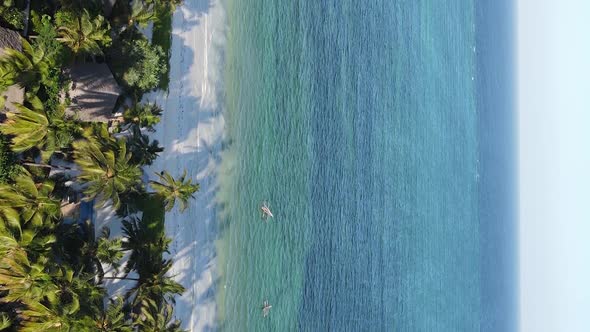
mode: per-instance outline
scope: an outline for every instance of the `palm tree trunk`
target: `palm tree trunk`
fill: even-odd
[[[46,164],[42,164],[29,162],[23,162],[22,165],[34,167],[47,168],[51,169],[52,170],[56,169],[59,170],[74,170],[74,168],[65,166],[58,166]]]
[[[27,0],[26,5],[24,12],[24,25],[23,34],[26,38],[28,34],[29,23],[30,19],[30,0]]]
[[[114,280],[125,280],[136,281],[140,281],[140,279],[138,278],[120,277],[108,277],[106,276],[101,279]]]

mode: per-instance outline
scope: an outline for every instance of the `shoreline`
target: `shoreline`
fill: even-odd
[[[143,101],[157,102],[164,110],[161,120],[150,137],[159,141],[164,150],[154,164],[144,170],[151,179],[155,172],[164,169],[179,177],[185,169],[188,176],[196,179],[201,186],[187,210],[181,213],[176,208],[166,214],[165,221],[166,233],[172,240],[169,253],[175,260],[170,274],[186,288],[185,294],[176,298],[175,317],[181,320],[183,329],[198,331],[215,329],[217,319],[216,290],[218,277],[216,241],[218,237],[216,211],[217,171],[220,163],[225,124],[222,112],[223,105],[221,79],[221,51],[217,42],[224,34],[225,13],[220,0],[187,0],[175,10],[172,22],[172,42],[170,58],[169,90],[153,92],[145,95]]]

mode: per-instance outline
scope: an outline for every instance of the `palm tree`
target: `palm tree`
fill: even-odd
[[[110,229],[106,227],[103,227],[99,236],[95,238],[94,227],[89,220],[84,223],[85,240],[82,250],[81,256],[87,261],[86,264],[91,270],[96,272],[99,284],[102,281],[104,274],[103,264],[111,266],[117,271],[119,267],[119,263],[123,256],[121,239],[109,239],[110,233]]]
[[[82,135],[85,139],[92,143],[100,146],[104,149],[116,149],[118,145],[116,138],[108,131],[108,126],[104,123],[90,123],[83,129]]]
[[[46,331],[57,332],[66,331],[70,331],[72,327],[71,320],[66,317],[64,317],[51,308],[38,302],[33,302],[28,304],[26,310],[23,310],[21,314],[22,318],[22,322],[19,331],[29,332]]]
[[[0,65],[0,92],[3,92],[7,90],[11,85],[15,84],[15,72],[11,67]],[[7,100],[7,96],[1,96],[0,99],[0,109],[4,109],[6,100]]]
[[[151,181],[149,182],[156,193],[162,197],[164,201],[166,211],[172,210],[178,198],[181,205],[180,210],[183,211],[187,208],[189,198],[195,198],[193,194],[199,190],[200,185],[192,180],[191,178],[186,179],[186,169],[182,176],[176,180],[166,171],[162,171],[160,174],[156,173],[159,178],[159,181]]]
[[[79,310],[84,315],[97,313],[95,309],[98,305],[102,306],[105,293],[105,289],[92,282],[94,275],[81,272],[76,272],[67,265],[61,265],[53,275],[55,281],[58,288],[56,292],[57,301],[51,303],[68,308],[66,313],[70,315],[77,313]]]
[[[116,211],[117,215],[122,218],[124,218],[128,216],[144,210],[144,203],[147,196],[145,192],[145,188],[143,186],[134,191],[129,191],[119,194],[121,203],[120,207]]]
[[[75,55],[83,54],[96,55],[103,55],[101,47],[107,46],[111,43],[111,39],[109,35],[110,31],[110,25],[100,14],[92,18],[85,8],[80,15],[69,12],[61,12],[56,17],[57,24],[59,25],[58,32],[60,36],[60,41],[69,47]]]
[[[120,202],[119,194],[132,190],[136,190],[141,184],[142,171],[140,166],[130,162],[133,155],[127,149],[125,140],[121,140],[117,141],[115,146],[106,145],[98,141],[84,140],[80,140],[73,143],[74,149],[74,161],[78,165],[80,172],[78,180],[86,184],[85,194],[91,199],[98,197],[100,206],[110,199],[115,207],[120,207]]]
[[[66,119],[64,107],[58,108],[60,109],[45,111],[42,102],[36,97],[32,97],[27,100],[31,106],[30,108],[20,104],[14,104],[17,112],[8,112],[6,121],[0,125],[0,131],[5,135],[13,135],[11,147],[13,151],[18,153],[26,151],[36,147],[42,151],[42,159],[47,161],[56,150],[67,147],[73,140],[80,130],[80,126],[77,122]]]
[[[157,104],[153,103],[147,103],[143,104],[136,104],[132,107],[126,109],[123,115],[125,122],[129,124],[135,124],[143,128],[147,128],[149,132],[154,130],[153,126],[159,123],[161,115],[163,111]]]
[[[139,331],[162,332],[182,332],[186,331],[180,328],[180,321],[176,320],[173,320],[173,306],[169,304],[162,304],[158,305],[155,300],[145,299],[141,309],[141,314],[136,321],[137,326],[139,327]]]
[[[126,240],[122,243],[122,247],[123,251],[131,251],[127,261],[124,272],[126,274],[135,269],[140,277],[151,275],[158,272],[159,267],[153,262],[159,262],[162,258],[162,254],[167,251],[171,240],[164,236],[154,237],[154,231],[144,226],[139,218],[134,216],[126,218],[122,222],[122,227],[124,236]]]
[[[12,322],[9,316],[6,312],[0,312],[0,331],[7,329],[12,325]]]
[[[26,303],[27,308],[22,311],[22,331],[95,331],[97,323],[91,317],[97,314],[102,306],[104,295],[104,289],[94,284],[90,281],[93,278],[83,275],[76,276],[74,271],[66,265],[61,265],[58,267],[52,267],[53,272],[51,276],[55,284],[54,292],[45,295],[46,300],[40,301],[35,299]]]
[[[0,183],[0,211],[5,211],[11,209],[17,210],[21,221],[25,224],[30,223],[36,227],[41,227],[44,223],[45,219],[57,219],[60,215],[60,202],[53,197],[54,182],[48,181],[36,183],[30,173],[21,167],[18,175],[14,177],[14,184]]]
[[[185,290],[184,287],[169,277],[167,275],[172,265],[172,261],[168,260],[160,260],[159,264],[154,264],[158,269],[152,274],[145,276],[140,276],[138,281],[134,287],[127,291],[126,298],[130,299],[130,304],[134,312],[136,313],[141,310],[147,299],[154,300],[157,304],[170,303],[175,303],[174,296],[182,294]]]
[[[34,49],[25,39],[21,39],[22,43],[22,52],[12,49],[5,49],[4,54],[0,59],[0,92],[4,91],[10,86],[16,84],[23,88],[26,88],[29,92],[36,93],[40,86],[40,83],[45,82],[49,74],[49,66],[46,60],[45,53],[41,48],[37,47]]]
[[[31,149],[31,148],[43,145],[49,133],[49,121],[47,115],[42,109],[42,105],[34,104],[32,108],[28,108],[21,104],[14,104],[18,112],[7,112],[7,122],[0,124],[0,129],[4,135],[10,135],[14,136],[12,140],[12,150],[18,153]]]
[[[0,234],[9,234],[6,228],[8,227],[10,230],[18,232],[21,228],[21,224],[20,215],[18,209],[14,207],[10,204],[2,203],[0,206]],[[9,192],[2,192],[1,194],[8,198]],[[21,198],[16,196],[15,199]]]
[[[21,168],[20,173],[13,178],[14,184],[0,183],[0,217],[2,234],[17,242],[28,254],[30,258],[35,259],[44,256],[51,250],[51,246],[56,242],[56,237],[53,231],[57,219],[60,215],[60,203],[52,196],[54,185],[51,181],[35,183],[31,175],[25,170]]]
[[[151,141],[147,135],[141,133],[141,130],[136,126],[132,126],[132,136],[128,140],[129,149],[133,155],[132,161],[137,164],[142,165],[151,165],[158,156],[158,154],[164,150],[163,148],[159,146],[159,142],[156,140]]]
[[[0,291],[5,291],[6,293],[2,300],[6,302],[20,301],[28,305],[47,297],[51,300],[55,295],[57,288],[52,279],[52,276],[45,271],[45,263],[47,263],[47,259],[41,260],[35,263],[31,262],[24,248],[19,245],[13,238],[6,236],[0,236]]]
[[[105,309],[101,311],[100,315],[96,318],[96,325],[97,331],[104,332],[133,332],[134,330],[130,322],[126,318],[123,309],[124,302],[120,297],[115,300],[111,300],[109,305]]]
[[[157,19],[156,13],[154,8],[154,4],[148,4],[143,1],[139,0],[133,0],[131,3],[131,12],[129,17],[128,24],[130,26],[136,23],[137,24],[142,27],[146,27],[149,22]]]
[[[40,331],[53,332],[76,331],[96,331],[96,323],[88,316],[72,315],[78,310],[69,305],[45,305],[39,302],[28,304],[26,311],[22,310],[22,322],[19,331],[26,332],[36,332]]]
[[[27,259],[34,262],[44,261],[46,256],[50,253],[54,244],[56,243],[57,239],[53,231],[54,228],[52,223],[45,223],[42,227],[30,225],[21,225],[19,220],[17,220],[17,224],[10,224],[8,229],[4,227],[4,223],[0,223],[0,235],[1,233],[0,239],[16,244],[20,249],[24,250],[27,255]]]
[[[165,236],[144,225],[137,217],[131,217],[123,221],[123,231],[126,239],[123,243],[123,250],[131,252],[125,267],[125,273],[129,273],[132,269],[137,272],[138,278],[124,278],[111,277],[108,279],[124,279],[137,281],[136,285],[126,293],[126,298],[130,299],[130,304],[134,315],[138,315],[141,311],[146,299],[156,300],[159,305],[163,302],[174,302],[174,296],[184,292],[183,286],[176,282],[171,277],[167,276],[172,266],[172,261],[163,259],[163,253],[167,252],[169,244],[171,240]]]

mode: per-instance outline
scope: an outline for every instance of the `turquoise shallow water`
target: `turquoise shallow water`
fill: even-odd
[[[220,251],[221,277],[218,298],[222,331],[508,331],[515,328],[514,220],[510,60],[510,6],[508,2],[480,3],[469,1],[276,1],[244,0],[227,3],[229,26],[226,66],[227,119],[229,141],[225,152],[220,193],[222,222]],[[276,218],[264,224],[258,211],[261,201],[269,201]],[[268,319],[260,314],[264,298],[274,306]]]

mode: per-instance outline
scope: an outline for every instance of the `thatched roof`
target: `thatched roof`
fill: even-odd
[[[3,49],[9,48],[14,49],[21,51],[22,49],[21,38],[18,32],[8,29],[0,27],[0,56],[4,53]]]
[[[0,57],[4,56],[4,49],[14,49],[20,51],[22,50],[21,38],[18,32],[0,27]],[[12,103],[23,103],[24,97],[24,89],[17,86],[13,85],[1,94],[1,97],[6,97],[6,101],[5,106],[8,110],[14,110],[14,107]]]
[[[113,109],[118,98],[121,92],[120,88],[113,77],[109,67],[105,64],[89,63],[73,65],[68,72],[72,81],[72,87],[69,94],[72,103],[66,112],[74,116],[83,121],[90,122],[108,122],[112,115]]]

